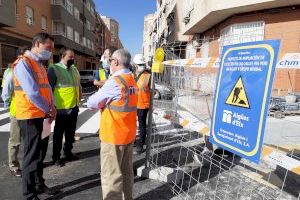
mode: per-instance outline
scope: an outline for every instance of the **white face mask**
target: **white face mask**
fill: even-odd
[[[145,70],[145,66],[138,66],[137,71],[139,72],[143,72]]]
[[[110,68],[109,64],[107,60],[103,60],[102,63],[103,68],[105,69],[109,69]]]
[[[47,50],[42,50],[38,55],[39,59],[42,60],[47,60],[51,58],[52,54],[52,52]]]

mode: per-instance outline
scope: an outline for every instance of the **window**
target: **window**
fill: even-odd
[[[80,41],[79,38],[80,40],[79,33],[77,31],[74,31],[74,40],[76,43],[80,43]]]
[[[18,16],[19,12],[18,14],[18,10],[17,7],[18,9],[18,4],[17,0],[15,0],[15,13],[17,18]]]
[[[89,31],[91,29],[91,25],[89,21],[87,19],[86,23],[86,27]]]
[[[74,7],[74,17],[78,20],[80,20],[80,13],[78,9],[79,8]]]
[[[87,47],[90,48],[91,48],[91,42],[88,38],[87,40]]]
[[[73,40],[73,28],[69,26],[67,26],[67,38],[71,40]]]
[[[66,36],[65,24],[64,24],[60,22],[53,22],[53,29],[52,27],[53,31],[53,35],[59,35]]]
[[[52,4],[54,5],[58,5],[65,6],[66,3],[65,0],[52,0]]]
[[[185,5],[184,8],[183,14],[184,18],[184,22],[185,24],[189,23],[190,19],[191,13],[194,9],[195,0],[187,0]]]
[[[67,0],[66,3],[66,7],[68,12],[72,15],[73,15],[73,4],[69,1],[71,0]]]
[[[188,43],[190,44],[187,44],[186,49],[186,59],[189,59],[197,57],[196,56],[196,52],[195,48],[194,48],[192,43]]]
[[[89,11],[90,11],[91,7],[90,1],[88,0],[86,2],[86,6]]]
[[[32,25],[34,24],[34,12],[32,8],[28,6],[26,6],[26,20],[27,24]]]
[[[94,50],[94,44],[95,43],[91,42],[91,49]]]
[[[225,28],[221,30],[220,37],[220,52],[222,51],[223,47],[223,46],[247,42],[255,41],[259,41],[264,39],[264,29],[265,23],[262,21],[258,21],[256,22],[242,23],[230,25]]]
[[[91,23],[90,25],[90,31],[94,31],[95,29],[93,25]]]
[[[95,14],[95,8],[91,7],[91,15],[94,16]]]
[[[209,56],[209,39],[204,37],[202,41],[201,48],[201,58],[208,58]]]
[[[87,38],[83,37],[81,39],[81,43],[83,46],[87,46],[86,39]]]
[[[47,29],[47,18],[44,16],[42,16],[41,19],[41,29],[46,31]]]

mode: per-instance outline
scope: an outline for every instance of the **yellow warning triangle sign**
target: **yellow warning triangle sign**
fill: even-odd
[[[243,83],[241,75],[235,84],[228,97],[227,96],[226,104],[240,107],[247,108],[249,109],[250,107],[249,102],[247,96],[246,90]]]

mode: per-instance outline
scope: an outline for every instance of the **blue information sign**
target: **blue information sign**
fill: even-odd
[[[268,112],[269,99],[275,70],[280,42],[279,40],[269,40],[267,41],[251,42],[229,46],[225,46],[222,53],[216,90],[214,103],[213,116],[211,127],[210,141],[225,149],[243,157],[251,161],[258,163],[260,159],[261,149],[263,141],[266,117]]]

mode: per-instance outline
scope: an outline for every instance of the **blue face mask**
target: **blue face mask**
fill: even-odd
[[[38,59],[45,60],[49,60],[52,55],[52,52],[47,50],[42,50],[42,52],[40,52],[38,56],[40,58]]]

